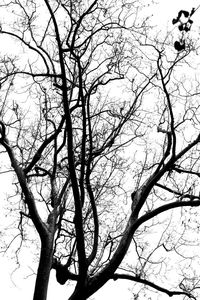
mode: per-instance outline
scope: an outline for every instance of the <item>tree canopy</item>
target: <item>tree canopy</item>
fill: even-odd
[[[199,284],[199,257],[197,248],[199,244],[199,222],[198,214],[200,203],[199,179],[200,121],[198,55],[198,42],[192,36],[193,16],[197,9],[193,8],[189,11],[181,10],[177,17],[171,16],[173,29],[165,34],[152,27],[144,11],[148,1],[107,0],[46,0],[42,1],[28,0],[3,0],[0,5],[2,13],[0,33],[3,42],[0,54],[0,139],[2,160],[1,177],[7,172],[13,174],[14,193],[7,200],[7,208],[15,214],[11,218],[15,220],[14,237],[9,242],[7,238],[3,252],[12,246],[14,240],[20,240],[15,256],[26,245],[34,248],[33,241],[40,249],[33,300],[46,300],[51,269],[55,271],[57,282],[62,285],[74,281],[74,290],[69,300],[86,300],[111,280],[128,280],[133,282],[133,294],[136,299],[143,299],[150,289],[170,296],[179,295],[185,298],[197,299]],[[174,29],[178,32],[179,36],[175,38]],[[11,46],[6,48],[8,41]]]

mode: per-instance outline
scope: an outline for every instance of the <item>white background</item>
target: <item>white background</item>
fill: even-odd
[[[2,258],[0,254],[0,272],[1,294],[1,299],[27,300],[32,299],[35,279],[33,275],[25,279],[23,269],[14,272],[16,265],[14,261],[10,261],[5,255]],[[150,9],[154,22],[170,29],[172,26],[171,22],[174,17],[176,17],[180,9],[185,9],[190,11],[193,7],[197,7],[200,3],[200,1],[194,0],[159,0],[156,10],[153,11]],[[90,299],[99,300],[106,300],[110,299],[121,300],[130,300],[132,295],[132,294],[128,287],[131,287],[131,284],[117,281],[111,281],[100,290]],[[51,275],[50,283],[49,287],[48,300],[55,300],[56,298],[60,300],[68,299],[68,296],[72,287],[62,286],[56,284],[54,270]],[[4,177],[6,181],[0,182],[0,201],[5,204],[6,198],[5,194],[6,190],[10,188],[9,177],[7,179]],[[2,220],[5,220],[0,211],[0,234],[3,227]],[[199,22],[196,26],[200,26],[200,9],[196,14],[195,17]],[[158,298],[162,300],[169,299],[167,295],[162,295]],[[173,297],[173,300],[177,300],[181,297]]]

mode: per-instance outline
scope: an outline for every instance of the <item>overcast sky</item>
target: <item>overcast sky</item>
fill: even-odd
[[[1,293],[6,299],[27,300],[32,299],[35,278],[33,276],[26,279],[23,278],[24,274],[23,269],[14,273],[11,281],[11,272],[14,271],[15,262],[10,261],[9,262],[5,255],[4,257],[0,258],[0,271]],[[156,19],[158,24],[162,24],[162,26],[171,26],[171,21],[177,14],[180,9],[186,9],[190,10],[194,7],[196,7],[200,4],[200,0],[192,0],[188,1],[182,0],[157,0],[159,3],[156,9],[151,12],[155,21]],[[98,300],[107,300],[109,299],[122,300],[120,299],[127,300],[131,299],[131,293],[128,289],[126,284],[121,284],[117,281],[109,283],[100,291],[91,299]],[[48,300],[55,300],[55,297],[60,300],[67,300],[67,290],[71,289],[65,286],[61,286],[55,283],[55,277],[52,271],[52,285],[50,282],[49,291],[49,295]],[[163,294],[160,299],[164,300],[169,298]],[[199,18],[200,14],[200,11],[194,16]],[[181,299],[177,297],[173,297],[173,300]],[[3,183],[6,189],[9,185]],[[4,196],[1,194],[1,199],[2,201]],[[30,264],[31,267],[31,261]]]

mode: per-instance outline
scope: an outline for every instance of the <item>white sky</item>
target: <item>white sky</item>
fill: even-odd
[[[26,279],[23,278],[23,270],[19,272],[20,271],[15,272],[11,277],[12,272],[16,266],[14,261],[9,261],[6,256],[2,257],[0,255],[0,271],[1,293],[1,297],[4,295],[8,299],[23,300],[27,300],[32,299],[35,278],[33,276]],[[200,4],[200,0],[157,0],[158,4],[157,9],[152,12],[154,20],[157,20],[158,25],[162,23],[165,26],[171,26],[171,22],[173,18],[177,16],[178,11],[181,9],[186,9],[190,10],[194,7],[196,7]],[[118,281],[109,283],[92,297],[91,299],[98,300],[106,300],[110,299],[121,300],[130,300],[132,295],[128,288],[129,284],[123,283],[123,284]],[[70,294],[70,287],[65,286],[61,286],[55,282],[55,277],[52,271],[51,282],[49,286],[48,300],[55,300],[55,297],[60,300],[66,300]],[[2,192],[4,190],[5,192],[8,187],[8,183],[1,182],[0,186],[0,190],[1,202],[5,196]],[[163,294],[159,299],[164,300],[169,299],[168,297]],[[200,9],[195,17],[200,20]],[[1,212],[0,215],[0,231],[2,227],[1,220]],[[173,297],[173,300],[177,300],[181,297]],[[30,264],[31,267],[31,261]]]

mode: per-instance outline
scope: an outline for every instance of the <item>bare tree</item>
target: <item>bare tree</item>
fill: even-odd
[[[189,67],[194,53],[190,44],[176,51],[169,37],[162,42],[152,37],[147,21],[140,18],[141,4],[137,1],[81,1],[64,1],[58,0],[30,1],[5,1],[0,7],[6,18],[1,23],[1,38],[15,41],[15,51],[1,57],[1,138],[2,154],[6,152],[9,158],[11,169],[17,179],[16,192],[20,200],[19,228],[23,239],[22,232],[31,221],[40,238],[40,255],[33,300],[46,300],[50,271],[55,268],[57,282],[63,285],[69,280],[75,281],[75,288],[69,300],[87,299],[110,280],[126,279],[149,287],[172,296],[177,295],[192,298],[198,284],[194,277],[189,278],[187,274],[176,284],[164,288],[156,276],[157,268],[166,263],[169,254],[177,253],[191,262],[192,253],[186,257],[185,253],[193,249],[190,243],[183,252],[180,245],[186,245],[186,233],[190,229],[183,219],[186,207],[193,208],[200,206],[199,190],[199,127],[198,81],[192,86],[180,75],[179,66]],[[180,227],[180,235],[176,242],[172,238],[174,220]],[[154,241],[145,242],[145,238],[152,237],[155,223],[159,239]],[[165,252],[161,260],[151,258],[161,250]],[[165,212],[180,211],[174,218]],[[129,258],[134,255],[134,262]],[[167,276],[166,272],[160,275]]]

